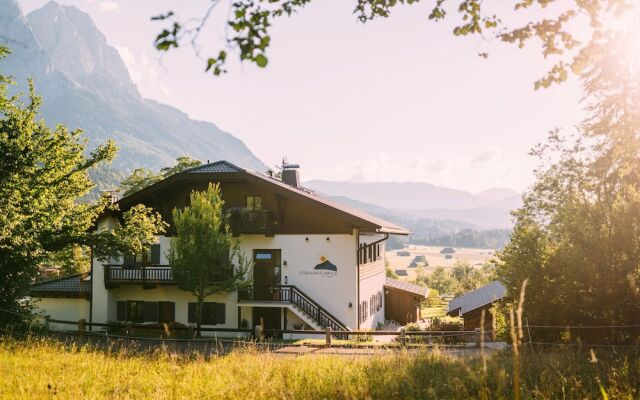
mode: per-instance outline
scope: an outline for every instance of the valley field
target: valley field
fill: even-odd
[[[250,348],[207,360],[195,355],[188,357],[170,354],[160,351],[153,355],[110,353],[84,348],[66,347],[50,342],[16,342],[10,339],[0,343],[0,398],[5,399],[231,399],[470,399],[514,399],[512,356],[510,352],[500,352],[487,359],[486,370],[480,357],[467,358],[446,356],[436,351],[417,353],[400,352],[377,356],[292,356],[262,353]],[[640,364],[637,353],[614,353],[608,349],[591,354],[587,351],[565,351],[531,354],[525,351],[520,358],[519,383],[521,398],[552,399],[637,398]]]
[[[400,276],[400,280],[415,280],[416,276],[416,268],[409,266],[416,256],[424,256],[429,264],[424,268],[425,272],[432,272],[438,267],[443,267],[446,269],[453,267],[457,261],[467,261],[471,266],[480,267],[495,256],[495,249],[485,249],[455,248],[455,252],[450,259],[445,258],[446,255],[439,253],[444,247],[415,245],[409,245],[400,250],[390,250],[386,252],[386,257],[392,270],[407,270],[407,276]],[[399,251],[405,251],[410,253],[410,256],[398,256]]]

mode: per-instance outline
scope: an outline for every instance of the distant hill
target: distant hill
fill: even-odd
[[[347,205],[352,206],[389,221],[400,225],[410,230],[411,234],[407,237],[390,236],[388,243],[388,249],[398,249],[404,247],[406,243],[442,246],[486,248],[502,248],[507,241],[512,226],[508,223],[503,221],[504,226],[500,228],[488,229],[461,219],[456,220],[455,218],[468,218],[473,210],[459,210],[451,211],[452,219],[444,218],[444,215],[439,215],[434,211],[434,217],[427,217],[428,211],[411,211],[393,210],[341,196],[331,196],[335,200]],[[487,213],[487,223],[492,222],[491,215]],[[482,216],[482,210],[475,210]]]
[[[350,181],[338,182],[314,180],[305,182],[305,186],[324,194],[338,198],[347,198],[353,201],[368,205],[369,211],[373,207],[379,207],[385,210],[379,212],[393,213],[394,216],[401,217],[411,220],[422,220],[455,221],[459,223],[464,223],[477,229],[503,229],[512,227],[511,211],[520,207],[522,203],[521,197],[517,192],[507,189],[492,189],[476,194],[425,183],[411,182],[354,182]]]
[[[27,78],[33,78],[39,95],[43,97],[42,115],[49,126],[61,123],[73,129],[82,127],[91,147],[110,138],[115,140],[120,149],[112,168],[120,173],[139,167],[157,169],[172,164],[178,156],[187,155],[202,161],[224,159],[257,171],[264,171],[268,168],[240,140],[209,122],[193,120],[180,110],[142,97],[130,77],[127,69],[118,52],[112,47],[87,14],[72,6],[62,6],[53,1],[25,16],[15,0],[0,0],[0,45],[9,47],[13,53],[0,63],[0,72],[11,75],[20,83],[19,90],[25,91]]]

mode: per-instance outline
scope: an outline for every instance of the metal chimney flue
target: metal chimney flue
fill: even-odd
[[[294,187],[299,188],[301,183],[300,180],[300,176],[299,172],[300,166],[297,164],[288,163],[284,158],[281,168],[282,170],[282,181],[288,185]]]

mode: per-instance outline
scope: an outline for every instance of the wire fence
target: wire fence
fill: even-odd
[[[118,324],[92,323],[84,321],[69,321],[45,318],[45,327],[50,324],[67,325],[70,329],[43,329],[34,325],[34,316],[22,314],[0,308],[0,312],[11,314],[22,319],[29,328],[20,330],[12,327],[0,327],[0,334],[23,339],[28,338],[51,338],[65,342],[86,344],[105,349],[115,349],[132,348],[142,351],[149,351],[162,346],[172,350],[185,352],[198,351],[206,355],[226,353],[234,348],[249,346],[253,348],[268,350],[276,350],[288,347],[300,347],[330,345],[337,339],[345,338],[361,347],[367,346],[367,342],[377,339],[385,342],[390,346],[407,346],[416,345],[458,347],[483,347],[495,336],[492,330],[456,331],[335,331],[263,329],[260,333],[253,329],[231,328],[204,328],[200,330],[208,336],[194,337],[195,328],[182,326],[172,326],[168,331],[166,326],[150,326],[146,324]],[[544,325],[527,323],[522,326],[526,334],[522,341],[522,346],[531,350],[549,348],[580,348],[640,349],[640,325],[633,324],[619,325]],[[158,335],[153,337],[136,335],[136,330],[157,331]],[[596,333],[603,331],[623,332],[622,340],[616,337]],[[317,337],[322,340],[311,341],[293,340]],[[291,340],[273,340],[274,337],[284,338],[286,334]],[[174,337],[186,332],[188,337]],[[337,346],[350,346],[338,341]],[[587,336],[584,331],[592,331]],[[599,337],[601,342],[593,341]]]

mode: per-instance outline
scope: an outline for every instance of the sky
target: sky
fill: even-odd
[[[189,46],[163,55],[154,50],[152,41],[163,25],[149,20],[151,16],[173,9],[183,20],[204,15],[210,0],[182,2],[166,0],[58,0],[63,4],[71,4],[90,14],[111,45],[118,49],[142,95],[175,106],[196,119],[209,121],[244,141],[265,164],[275,167],[285,155],[289,161],[301,164],[302,179],[389,181],[419,181],[474,192],[497,186],[523,191],[533,182],[536,160],[527,153],[536,144],[545,140],[548,131],[558,127],[570,133],[584,116],[579,103],[581,92],[576,80],[546,90],[534,90],[533,83],[548,69],[536,45],[521,50],[511,45],[476,37],[460,38],[453,36],[451,22],[429,22],[424,5],[398,7],[389,18],[361,24],[352,13],[355,0],[317,0],[292,17],[279,20],[273,26],[268,66],[264,69],[231,61],[228,74],[217,78],[204,73],[204,62]],[[222,0],[198,41],[201,56],[215,54],[222,41],[228,2]],[[25,13],[46,4],[46,0],[19,0]],[[489,51],[488,59],[480,58],[477,53]]]

